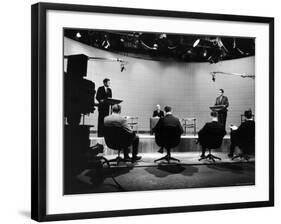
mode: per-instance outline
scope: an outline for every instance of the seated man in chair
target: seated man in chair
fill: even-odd
[[[104,118],[104,121],[105,133],[109,130],[118,128],[122,130],[126,135],[128,137],[129,145],[132,145],[133,150],[132,151],[132,162],[134,162],[141,159],[141,156],[137,156],[138,152],[139,137],[132,130],[129,126],[126,119],[120,115],[121,111],[121,106],[116,104],[112,106],[112,114]],[[129,151],[128,147],[127,147],[123,149],[124,155],[124,159],[130,159],[129,155]],[[121,140],[116,138],[117,139],[110,139],[112,140],[116,142],[116,141]],[[105,136],[105,140],[107,141],[106,137],[107,139],[106,133]],[[114,138],[114,134],[113,136],[110,138]]]
[[[163,159],[168,161],[169,163],[169,160],[175,160],[179,161],[179,160],[172,158],[170,154],[170,149],[177,146],[178,145],[180,141],[180,137],[183,132],[183,129],[180,123],[179,119],[172,115],[172,109],[169,105],[164,108],[165,114],[165,116],[159,120],[159,121],[153,130],[155,133],[155,139],[157,144],[161,147],[159,151],[157,152],[163,153],[163,148],[167,148],[167,155],[164,157],[157,160],[155,161],[161,160]]]
[[[230,153],[227,155],[231,158],[232,158],[234,154],[235,148],[237,146],[242,150],[242,154],[241,154],[235,157],[243,157],[243,154],[247,160],[248,159],[248,155],[253,154],[254,154],[255,150],[255,122],[253,118],[251,110],[248,110],[244,112],[245,120],[238,128],[235,126],[231,126],[231,140]]]
[[[210,113],[212,121],[211,122],[207,122],[204,126],[198,133],[198,141],[200,144],[202,148],[202,152],[200,160],[202,159],[209,158],[213,160],[214,162],[214,158],[217,159],[221,159],[210,154],[206,157],[205,154],[206,149],[208,148],[209,150],[213,149],[218,148],[221,146],[223,138],[226,133],[226,132],[223,125],[218,122],[218,113],[214,111]]]

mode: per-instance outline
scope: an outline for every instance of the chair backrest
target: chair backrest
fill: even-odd
[[[201,145],[209,149],[215,149],[220,147],[222,143],[224,135],[225,135],[224,131],[218,128],[212,128],[205,132],[202,132],[204,133],[199,132],[199,141]]]
[[[104,136],[105,142],[108,147],[112,149],[118,150],[123,149],[129,147],[132,143],[133,138],[132,140],[133,135],[127,131],[120,127],[109,126],[105,126],[104,129]]]
[[[178,127],[170,126],[163,126],[158,134],[157,132],[155,136],[156,138],[156,143],[160,146],[164,147],[168,149],[176,147],[180,142],[180,138],[181,134],[179,129]]]
[[[240,130],[238,134],[239,143],[239,147],[242,148],[248,148],[248,150],[254,150],[255,144],[255,122],[253,121],[245,121],[245,123],[240,126],[239,130]]]

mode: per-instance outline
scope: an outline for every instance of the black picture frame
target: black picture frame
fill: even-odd
[[[32,120],[32,158],[32,177],[31,190],[32,194],[31,207],[31,218],[38,221],[48,221],[108,217],[141,215],[186,212],[212,210],[247,208],[274,206],[274,18],[266,17],[261,17],[202,13],[175,11],[170,11],[143,9],[95,6],[66,4],[44,3],[32,4],[32,15],[31,22],[32,28],[31,33],[32,39],[31,50],[32,68],[31,72],[32,96]],[[269,184],[269,200],[252,202],[199,205],[193,206],[183,206],[135,209],[127,210],[102,211],[77,213],[57,214],[50,215],[46,213],[46,149],[47,140],[46,135],[47,122],[46,87],[46,40],[47,36],[46,29],[46,14],[48,10],[88,13],[103,13],[159,17],[182,18],[198,19],[222,21],[237,22],[249,22],[265,24],[269,24],[269,109]]]

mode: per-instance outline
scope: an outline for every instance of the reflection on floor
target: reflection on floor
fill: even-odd
[[[112,164],[110,169],[105,166],[100,170],[91,169],[85,170],[78,175],[67,180],[65,184],[65,194],[99,193],[127,191],[138,191],[193,188],[210,187],[241,186],[242,185],[255,185],[255,162],[253,157],[248,161],[238,159],[232,160],[228,158],[226,153],[218,152],[214,152],[215,156],[221,157],[222,160],[214,162],[206,160],[198,161],[200,152],[192,152],[180,153],[178,152],[171,155],[181,161],[168,164],[166,162],[154,163],[154,160],[163,156],[163,154],[157,153],[140,153],[142,160],[135,163],[125,162],[118,164]],[[115,157],[115,155],[109,155],[105,158],[110,159]],[[121,188],[115,183],[112,177],[121,185]]]

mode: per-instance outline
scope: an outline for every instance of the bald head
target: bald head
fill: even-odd
[[[112,106],[112,112],[115,113],[121,113],[121,106],[118,104],[116,104]]]

